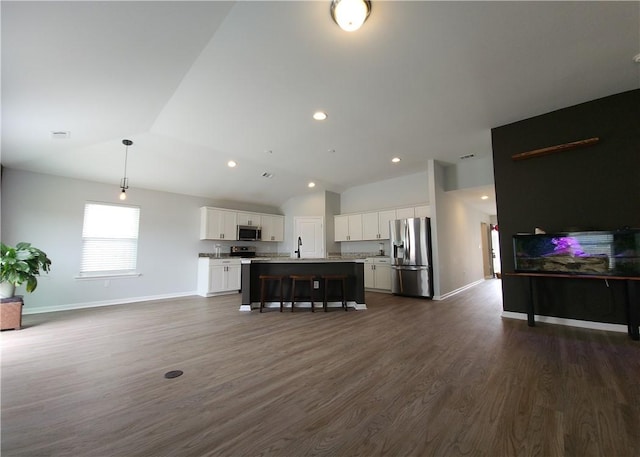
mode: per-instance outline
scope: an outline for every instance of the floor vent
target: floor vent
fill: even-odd
[[[176,378],[182,375],[183,373],[183,371],[179,370],[174,370],[166,373],[165,373],[164,377],[168,379]]]

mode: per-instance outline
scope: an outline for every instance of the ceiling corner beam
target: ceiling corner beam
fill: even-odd
[[[538,157],[545,155],[593,145],[599,142],[599,136],[587,139],[543,148],[515,154],[511,157],[515,161]]]

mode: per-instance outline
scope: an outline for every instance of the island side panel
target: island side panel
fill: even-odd
[[[251,263],[243,263],[241,266],[241,287],[242,301],[242,305],[251,306],[251,289],[252,291],[251,282]]]

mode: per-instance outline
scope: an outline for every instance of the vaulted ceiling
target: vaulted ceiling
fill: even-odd
[[[124,138],[132,139],[127,168],[131,187],[278,206],[291,197],[308,191],[307,182],[314,181],[317,189],[340,192],[350,187],[425,170],[428,159],[454,164],[467,154],[482,159],[491,157],[490,128],[604,96],[640,87],[640,66],[632,60],[640,51],[640,8],[638,2],[465,2],[373,1],[372,14],[359,32],[345,33],[330,19],[328,1],[153,2],[54,2],[2,1],[2,164],[6,167],[117,184],[123,174]],[[311,118],[317,109],[329,115],[322,123]],[[68,139],[52,139],[53,131],[71,132]],[[231,158],[239,164],[231,170],[226,164]],[[392,165],[395,155],[403,160]]]

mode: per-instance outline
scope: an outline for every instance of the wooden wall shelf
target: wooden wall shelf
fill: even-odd
[[[587,139],[543,148],[511,155],[513,160],[521,160],[538,157],[549,154],[564,151],[593,145],[599,142],[599,138],[597,137]]]

